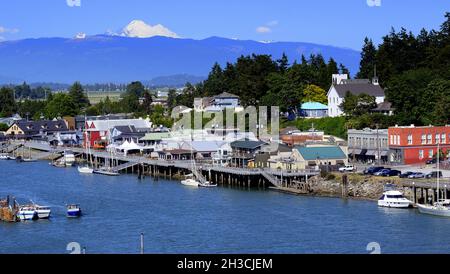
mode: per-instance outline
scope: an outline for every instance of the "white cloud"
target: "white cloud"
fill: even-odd
[[[141,20],[133,20],[124,28],[120,34],[121,36],[132,37],[143,38],[147,38],[155,36],[162,36],[166,37],[179,38],[177,34],[160,24],[154,25],[150,25]]]
[[[272,29],[266,26],[261,26],[259,27],[255,30],[259,33],[269,33],[273,30]]]
[[[271,33],[273,28],[274,27],[278,25],[280,23],[276,20],[272,20],[261,26],[259,26],[256,30],[256,32],[261,33],[259,34]]]
[[[266,26],[273,27],[278,25],[280,23],[276,20],[275,20],[268,22],[266,25]]]
[[[13,34],[19,32],[19,30],[15,28],[10,29],[5,27],[0,26],[0,33],[11,33]]]

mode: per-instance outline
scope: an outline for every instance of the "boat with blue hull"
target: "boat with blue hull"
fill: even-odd
[[[67,217],[71,218],[75,218],[80,217],[82,213],[81,210],[80,206],[75,204],[72,204],[67,206]]]

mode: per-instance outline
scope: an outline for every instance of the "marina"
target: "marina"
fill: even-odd
[[[88,253],[139,253],[139,233],[146,233],[145,244],[147,253],[360,253],[364,253],[369,242],[378,241],[386,253],[445,253],[450,245],[450,240],[445,236],[450,228],[450,219],[421,215],[415,210],[380,208],[374,202],[368,201],[286,195],[272,191],[227,186],[209,189],[196,189],[183,187],[179,182],[162,178],[155,180],[150,177],[139,179],[135,175],[127,174],[117,177],[100,176],[79,174],[76,168],[55,169],[42,161],[28,164],[27,176],[20,176],[22,166],[12,161],[0,161],[0,167],[4,172],[4,178],[0,183],[0,194],[14,193],[19,202],[32,200],[37,203],[52,207],[52,217],[48,220],[12,224],[0,222],[1,253],[64,253],[68,243],[75,241],[86,247]],[[75,200],[83,206],[83,217],[75,219],[66,218],[66,203]]]

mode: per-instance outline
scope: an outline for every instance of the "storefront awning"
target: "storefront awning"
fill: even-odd
[[[373,150],[368,150],[366,154],[366,156],[373,156],[377,155],[377,151]]]
[[[360,149],[349,149],[349,154],[356,155],[362,154],[361,153],[362,150]]]

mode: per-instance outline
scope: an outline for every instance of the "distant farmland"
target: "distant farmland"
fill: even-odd
[[[96,104],[100,102],[101,100],[105,100],[107,96],[112,101],[119,101],[120,97],[120,95],[124,92],[120,91],[110,91],[106,92],[102,91],[88,91],[87,94],[91,104]]]

